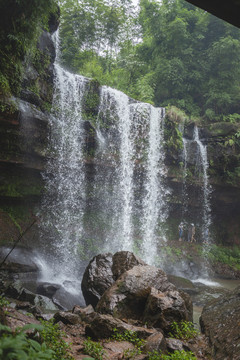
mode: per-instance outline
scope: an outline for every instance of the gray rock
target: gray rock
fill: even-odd
[[[34,300],[34,304],[42,311],[40,312],[55,311],[59,310],[59,309],[53,302],[53,301],[48,298],[48,297],[40,295],[36,295]]]
[[[190,313],[186,305],[187,305],[184,299],[177,290],[171,290],[164,292],[152,288],[147,300],[144,311],[143,318],[143,322],[147,322],[147,323],[155,328],[160,328],[166,335],[171,331],[171,324],[175,321],[179,322],[183,320],[189,321],[192,320]]]
[[[85,331],[87,336],[89,336],[95,339],[106,338],[112,337],[114,333],[115,328],[119,333],[123,333],[126,331],[132,331],[136,332],[137,336],[144,339],[148,338],[149,336],[156,332],[156,330],[148,329],[147,328],[130,325],[110,315],[95,313],[93,318],[91,318],[91,322],[87,325]]]
[[[146,343],[144,347],[144,352],[145,352],[162,351],[164,352],[166,349],[166,342],[164,337],[162,333],[160,332],[158,332],[151,335],[146,339]]]
[[[101,313],[110,314],[121,319],[127,318],[131,319],[135,319],[159,326],[163,326],[165,331],[168,331],[169,326],[171,319],[177,319],[192,320],[192,304],[189,295],[184,293],[184,298],[180,294],[174,285],[169,282],[166,275],[162,270],[152,266],[139,266],[134,267],[122,274],[114,284],[104,293],[96,307],[96,311]],[[164,316],[161,314],[164,309]]]
[[[58,322],[60,321],[65,324],[69,324],[73,325],[81,323],[81,321],[80,317],[76,314],[75,314],[68,312],[58,311],[54,316],[55,321]]]
[[[211,301],[204,306],[200,320],[201,330],[208,337],[210,345],[212,349],[212,355],[215,360],[223,360],[227,359],[236,360],[240,359],[240,334],[239,330],[240,318],[240,287],[237,287],[235,290],[218,298]]]
[[[166,342],[167,349],[169,352],[180,351],[184,350],[183,344],[181,340],[176,339],[172,338],[168,338],[167,337]]]
[[[54,304],[58,306],[61,310],[72,310],[72,309],[75,305],[79,305],[83,306],[86,304],[84,304],[80,295],[81,294],[73,294],[69,292],[62,287],[60,287],[54,294],[52,297],[52,300]]]
[[[121,251],[112,255],[111,253],[101,254],[97,255],[91,260],[84,273],[82,283],[81,285],[83,294],[87,305],[90,304],[95,308],[100,298],[103,294],[117,279],[121,274],[130,269],[136,265],[146,265],[143,261],[132,253],[127,251]]]
[[[37,290],[36,290],[38,294],[52,298],[52,297],[61,286],[62,285],[56,284],[55,284],[43,282],[44,283],[38,283],[37,288]]]
[[[96,256],[91,260],[84,273],[81,285],[83,295],[87,305],[91,304],[94,308],[96,306],[101,296],[114,282],[113,278],[112,267],[112,256],[111,252],[106,254],[100,254]]]
[[[148,265],[145,262],[131,252],[125,251],[121,251],[114,254],[112,259],[113,259],[112,269],[114,280],[117,280],[124,272],[129,270],[133,268],[134,266],[141,265],[143,266]]]
[[[81,307],[77,305],[73,308],[72,312],[73,314],[77,314],[80,318],[83,321],[88,322],[91,314],[94,314],[94,310],[91,304],[86,307]]]

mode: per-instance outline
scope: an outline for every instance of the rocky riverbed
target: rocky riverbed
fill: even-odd
[[[231,292],[219,287],[215,289],[172,275],[167,275],[163,270],[146,264],[132,253],[124,252],[100,254],[91,260],[85,271],[82,282],[82,290],[84,297],[72,296],[62,285],[51,283],[38,282],[38,266],[29,250],[25,250],[21,265],[17,264],[10,258],[1,273],[0,293],[11,301],[6,314],[1,310],[1,322],[6,324],[13,328],[29,323],[38,323],[40,319],[53,319],[66,334],[66,341],[72,343],[71,350],[74,359],[81,359],[85,357],[83,344],[89,336],[104,347],[105,355],[104,359],[126,359],[126,348],[134,350],[134,346],[121,335],[121,341],[112,340],[115,330],[120,334],[127,332],[135,332],[138,338],[144,339],[145,344],[139,355],[135,354],[133,359],[148,359],[147,352],[152,351],[172,352],[176,350],[192,351],[198,359],[236,360],[240,358],[239,349],[239,337],[238,332],[231,329],[237,329],[240,318],[239,288]],[[204,306],[200,321],[203,333],[189,339],[172,339],[172,322],[192,321],[193,301],[195,305]],[[35,282],[35,286],[30,291],[25,285]]]

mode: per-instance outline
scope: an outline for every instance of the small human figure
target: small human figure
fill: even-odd
[[[183,229],[183,223],[181,222],[178,227],[179,235],[179,241],[182,241]]]
[[[192,242],[195,241],[195,237],[194,239],[195,233],[195,227],[193,223],[189,225],[188,232],[188,242]]]
[[[191,242],[192,234],[192,227],[190,224],[188,227],[188,236],[187,241],[190,242]]]
[[[195,238],[195,225],[194,224],[190,224],[192,225],[192,233],[191,242],[195,242],[196,241]]]

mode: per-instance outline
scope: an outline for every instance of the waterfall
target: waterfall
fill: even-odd
[[[84,132],[82,118],[82,98],[85,90],[86,78],[72,74],[62,69],[56,60],[54,67],[55,75],[53,109],[50,119],[49,154],[49,158],[44,175],[46,187],[41,212],[41,226],[42,240],[45,244],[45,257],[51,257],[48,261],[52,266],[53,273],[59,275],[62,271],[64,266],[64,275],[74,277],[77,273],[76,266],[78,247],[83,231],[83,218],[85,203],[85,173],[83,157]]]
[[[197,225],[200,229],[199,237],[206,244],[208,244],[210,240],[209,230],[211,225],[211,207],[210,203],[211,187],[208,180],[208,169],[207,146],[202,143],[199,137],[199,130],[196,125],[194,128],[192,141],[184,138],[183,139],[183,150],[182,154],[183,162],[183,175],[182,198],[182,219],[183,223],[188,223],[193,222],[196,218]],[[188,177],[188,172],[191,167],[193,173],[193,166],[195,167],[194,176],[198,191],[190,190],[187,185]],[[190,205],[195,207],[198,213],[194,213]],[[192,198],[194,197],[195,204],[192,204]]]
[[[166,220],[167,212],[165,208],[165,204],[166,188],[163,181],[165,174],[163,140],[163,127],[161,121],[164,117],[164,110],[151,107],[150,110],[150,125],[148,137],[148,152],[146,166],[146,177],[145,188],[146,194],[143,201],[143,215],[142,220],[143,236],[143,251],[146,261],[149,263],[153,262],[153,254],[157,254],[156,233],[156,227],[160,216],[160,222],[164,222]],[[162,232],[162,237],[165,237]]]
[[[163,146],[164,108],[155,108],[149,104],[135,101],[120,91],[105,86],[101,87],[99,110],[95,120],[91,120],[91,127],[95,137],[95,154],[89,163],[86,157],[86,123],[90,124],[84,117],[84,108],[89,89],[90,79],[66,71],[59,64],[59,41],[56,35],[57,56],[54,66],[55,73],[53,106],[50,122],[50,128],[48,156],[49,159],[43,176],[45,181],[45,192],[42,203],[40,225],[42,241],[45,245],[44,257],[51,267],[47,272],[47,278],[79,278],[81,264],[100,252],[124,250],[134,251],[152,265],[157,254],[158,243],[165,239],[163,225],[167,216],[166,196],[168,192],[165,183],[166,173],[164,163],[165,156]]]
[[[108,234],[106,236],[106,249],[110,251],[127,250],[136,252],[149,263],[153,263],[157,252],[157,238],[159,234],[164,239],[163,229],[159,229],[159,223],[163,223],[167,216],[165,197],[167,193],[164,182],[165,176],[163,141],[163,126],[164,110],[160,108],[155,108],[149,104],[133,101],[120,91],[103,86],[101,93],[101,97],[98,120],[98,151],[95,162],[107,164],[104,168],[99,168],[96,174],[95,183],[98,188],[101,183],[100,190],[96,196],[102,198],[100,209],[101,213],[110,221]],[[103,124],[107,117],[112,129],[106,131],[106,125]]]
[[[209,228],[211,224],[211,213],[210,200],[211,188],[209,184],[208,177],[208,172],[207,174],[208,169],[207,148],[207,146],[202,143],[199,138],[199,131],[197,126],[195,126],[193,140],[197,143],[199,151],[199,155],[200,165],[202,167],[202,171],[203,185],[202,184],[203,192],[203,215],[202,234],[202,238],[204,242],[208,244],[210,239],[209,234]]]

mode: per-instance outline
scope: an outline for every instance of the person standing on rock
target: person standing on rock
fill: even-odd
[[[188,232],[188,242],[195,242],[195,237],[194,239],[195,233],[195,227],[193,223],[189,225]]]
[[[192,225],[192,233],[191,242],[196,242],[195,235],[195,225],[194,224],[190,224]]]
[[[183,223],[181,222],[178,227],[179,233],[179,241],[182,241],[183,229]]]

